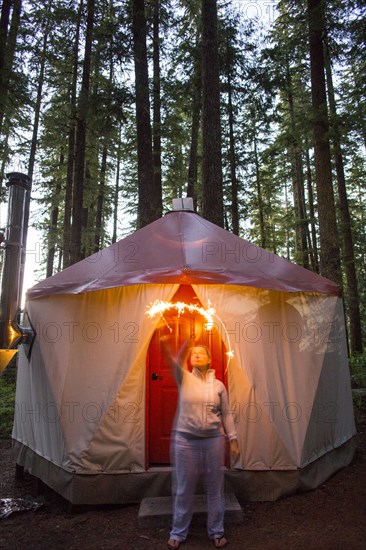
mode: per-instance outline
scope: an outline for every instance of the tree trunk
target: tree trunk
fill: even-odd
[[[13,0],[13,9],[9,31],[6,37],[6,42],[3,46],[3,59],[1,60],[2,66],[0,74],[0,84],[1,88],[0,99],[0,136],[3,132],[5,119],[12,117],[8,116],[7,118],[7,111],[11,104],[8,100],[9,84],[12,78],[12,70],[16,49],[16,43],[19,31],[21,12],[21,0]],[[5,6],[4,25],[9,23],[9,16],[7,13],[7,9]],[[3,29],[3,34],[6,34],[5,29]]]
[[[254,152],[255,172],[255,176],[257,192],[258,212],[259,219],[260,237],[260,245],[262,248],[266,248],[266,236],[264,216],[264,212],[261,186],[260,175],[259,163],[257,145],[257,139],[254,135]]]
[[[296,261],[305,268],[309,268],[309,262],[307,246],[307,220],[305,204],[302,159],[301,150],[297,136],[295,119],[294,104],[292,88],[292,81],[288,63],[287,66],[287,97],[290,116],[291,132],[290,137],[291,147],[293,192],[296,217],[295,223],[296,241]]]
[[[286,259],[290,261],[291,261],[290,240],[291,240],[289,224],[286,224]],[[289,209],[288,188],[288,184],[286,180],[286,178],[284,182],[285,204],[285,214],[287,219],[289,215]]]
[[[234,119],[232,95],[232,90],[231,67],[229,51],[229,40],[226,45],[227,49],[226,70],[228,93],[228,112],[229,134],[229,162],[230,168],[231,190],[231,204],[232,226],[232,232],[237,235],[239,235],[239,223],[238,200],[238,184],[236,172],[236,157],[235,148],[234,125]]]
[[[8,34],[8,30],[10,19],[10,13],[12,4],[12,0],[3,0],[1,9],[0,22],[0,82],[3,83],[4,77],[4,70],[6,51],[6,47]]]
[[[48,245],[47,250],[46,273],[46,277],[52,276],[54,271],[54,262],[56,251],[56,247],[58,239],[58,227],[59,207],[59,203],[61,192],[61,182],[59,178],[56,184],[55,191],[53,195],[51,212],[50,219],[50,225],[48,229]],[[60,156],[60,166],[64,165],[64,153],[62,152]]]
[[[150,117],[150,107],[148,73],[146,37],[147,35],[145,13],[145,5],[144,0],[132,0],[132,21],[135,73],[136,109],[137,144],[138,170],[138,227],[140,228],[152,222],[161,216],[161,211],[158,206],[159,198],[155,196],[153,164],[152,143],[152,137]]]
[[[202,0],[202,36],[203,40],[202,73],[202,86],[203,102],[202,125],[203,154],[202,171],[202,211],[203,217],[219,226],[224,227],[222,168],[221,143],[220,100],[220,83],[218,49],[217,14],[216,0]]]
[[[10,13],[13,2],[9,0],[4,0],[2,3],[0,23],[0,88],[1,92],[0,97],[0,135],[2,132],[3,122],[5,117],[7,93],[8,87],[9,75],[11,67],[10,61],[11,53],[9,50],[9,40],[8,31],[10,20]]]
[[[162,198],[162,175],[161,152],[161,96],[160,73],[160,35],[159,37],[160,27],[159,13],[160,7],[160,0],[154,0],[153,29],[153,148],[154,191],[157,201],[156,207],[160,210],[160,217],[162,213],[162,199],[159,205],[159,198]]]
[[[4,107],[4,111],[0,115],[0,135],[4,127],[4,122],[5,120],[6,133],[7,135],[12,125],[11,117],[6,114],[8,102],[9,85],[16,49],[16,43],[19,30],[22,4],[21,6],[21,0],[14,0],[10,27],[7,39],[4,62],[4,72],[5,80],[1,84],[0,93],[2,106]],[[24,224],[22,236],[22,249],[20,265],[19,284],[19,293],[21,293],[23,284],[26,255],[26,245],[28,229],[29,215],[29,209],[30,205],[28,201],[28,206],[24,213]],[[30,190],[27,190],[27,198],[29,198]],[[8,136],[6,139],[6,144],[8,141]]]
[[[309,213],[310,219],[311,233],[309,236],[309,247],[311,251],[310,255],[312,266],[314,272],[319,273],[319,261],[318,252],[317,235],[315,223],[315,212],[314,201],[313,186],[311,169],[310,162],[309,151],[307,146],[306,149],[306,171],[307,191],[309,206]]]
[[[5,177],[5,171],[8,163],[9,151],[10,126],[10,121],[6,119],[4,125],[4,130],[1,139],[0,155],[1,159],[0,176],[0,204],[5,197],[6,193],[6,186],[4,189],[2,186],[2,182]]]
[[[9,86],[16,48],[16,42],[19,30],[21,10],[21,0],[13,0],[13,10],[11,20],[10,28],[7,36],[7,40],[4,48],[3,67],[1,72],[0,89],[0,136],[3,132],[6,118],[10,119],[10,116],[7,117],[7,111],[11,104],[8,100]],[[4,20],[4,25],[9,22],[7,19],[7,7],[5,6]],[[0,150],[0,154],[5,153]],[[9,130],[9,129],[8,127],[6,134]]]
[[[334,281],[341,287],[342,280],[340,256],[332,178],[330,148],[328,136],[329,128],[327,112],[325,78],[324,70],[323,37],[325,28],[324,19],[324,8],[322,0],[308,0],[309,38],[311,77],[311,89],[313,113],[313,124],[314,158],[317,193],[320,242],[320,270],[322,275]]]
[[[332,127],[333,154],[337,177],[337,182],[340,212],[341,229],[341,233],[343,237],[343,259],[347,285],[347,302],[350,326],[350,346],[352,352],[360,353],[363,351],[358,286],[355,262],[353,239],[351,224],[351,219],[347,194],[342,149],[334,91],[329,51],[327,45],[324,48],[325,54],[328,95]]]
[[[78,115],[76,127],[76,145],[74,186],[72,216],[71,239],[72,246],[71,247],[70,263],[72,264],[82,259],[82,238],[83,216],[83,204],[85,177],[85,159],[86,137],[86,125],[89,93],[93,35],[94,17],[94,0],[88,0],[87,19],[86,35],[82,82],[80,92],[78,108]]]
[[[32,183],[33,178],[36,152],[37,150],[39,126],[43,91],[45,76],[45,70],[48,42],[48,28],[44,29],[43,43],[39,71],[36,101],[34,112],[34,118],[32,136],[30,153],[28,167],[28,175]],[[24,213],[22,247],[22,253],[19,278],[19,288],[22,290],[23,286],[26,258],[26,248],[28,235],[29,215],[29,206]],[[27,194],[31,193],[30,189]],[[45,21],[46,27],[47,25],[47,21]]]
[[[80,34],[81,19],[83,8],[83,0],[80,0],[73,51],[72,83],[70,93],[70,118],[68,136],[68,148],[67,167],[63,227],[63,268],[69,267],[72,263],[71,254],[71,225],[73,194],[74,182],[75,157],[76,127],[77,108],[76,106],[78,71],[78,58]]]
[[[117,240],[117,232],[118,214],[119,192],[120,188],[119,183],[120,177],[121,155],[121,144],[122,124],[120,127],[119,134],[117,151],[116,168],[116,174],[115,187],[113,201],[113,224],[112,243],[115,243]]]
[[[197,207],[197,195],[198,173],[198,152],[199,134],[201,114],[202,88],[202,55],[195,59],[192,89],[192,110],[191,135],[188,174],[187,179],[188,183],[187,188],[187,197],[192,197],[196,209]],[[200,52],[199,38],[197,32],[196,39],[196,47],[198,52]]]
[[[107,147],[104,143],[102,151],[102,157],[100,175],[100,181],[98,190],[97,205],[95,220],[94,252],[99,251],[101,247],[102,225],[103,215],[103,211],[105,195],[105,186],[107,166]]]

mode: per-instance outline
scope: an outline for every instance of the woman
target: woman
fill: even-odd
[[[175,498],[173,516],[173,524],[167,545],[170,550],[175,550],[186,540],[190,523],[192,518],[194,497],[198,478],[202,475],[207,495],[207,525],[208,537],[213,541],[216,548],[223,548],[227,543],[224,533],[224,517],[225,509],[223,469],[225,450],[225,434],[229,438],[232,457],[235,461],[239,455],[235,426],[229,407],[227,392],[224,384],[215,378],[215,372],[211,367],[211,355],[209,349],[202,345],[193,345],[195,341],[194,336],[190,342],[186,342],[175,361],[169,354],[179,392],[174,438],[172,446],[175,464]],[[189,355],[192,368],[192,373],[187,369],[186,362]],[[168,337],[162,337],[163,342]]]

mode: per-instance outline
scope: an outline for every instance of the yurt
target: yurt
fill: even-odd
[[[240,450],[240,459],[233,465],[227,457],[225,480],[228,492],[233,492],[239,500],[270,500],[314,488],[351,461],[355,448],[355,431],[342,300],[338,286],[324,278],[254,245],[207,221],[192,211],[178,210],[168,214],[124,239],[39,283],[28,291],[24,321],[36,334],[32,345],[21,345],[19,352],[15,417],[12,437],[16,462],[74,504],[119,503],[139,502],[143,497],[169,495],[171,486],[169,443],[175,409],[176,389],[161,349],[160,335],[169,334],[177,351],[189,332],[198,329],[201,339],[211,347],[217,376],[227,385],[230,404],[229,414],[234,414]]]

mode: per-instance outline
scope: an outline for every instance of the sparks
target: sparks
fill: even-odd
[[[215,314],[215,309],[211,307],[206,309],[192,304],[188,304],[184,302],[178,302],[174,303],[170,302],[165,302],[161,300],[156,300],[147,308],[146,313],[150,318],[152,318],[159,314],[163,317],[163,313],[168,310],[175,309],[177,310],[179,316],[187,310],[191,312],[195,311],[203,316],[206,320],[206,329],[211,330],[214,326],[214,321],[213,317]]]
[[[186,310],[190,312],[197,312],[205,318],[206,322],[205,329],[210,332],[215,326],[214,316],[217,318],[224,330],[229,350],[226,354],[228,358],[227,368],[228,368],[230,361],[234,356],[234,352],[231,348],[229,335],[223,323],[216,313],[215,308],[211,306],[210,300],[209,303],[209,307],[205,309],[205,308],[183,302],[168,302],[157,299],[146,308],[146,315],[151,318],[153,318],[158,315],[165,321],[171,333],[173,331],[164,317],[164,312],[175,309],[180,317]]]

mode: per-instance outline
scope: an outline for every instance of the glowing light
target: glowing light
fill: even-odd
[[[215,309],[211,307],[206,309],[192,304],[188,304],[184,302],[165,302],[161,300],[156,300],[147,308],[146,313],[149,317],[154,318],[158,313],[164,319],[164,312],[173,309],[177,310],[179,316],[187,310],[190,312],[196,312],[202,315],[206,320],[206,330],[211,330],[214,326],[214,321],[213,317],[215,314]]]
[[[10,348],[14,347],[15,343],[21,338],[22,334],[17,328],[11,324],[9,325],[8,326],[8,334],[9,342],[8,340],[9,346]]]
[[[209,307],[205,309],[205,308],[192,304],[188,304],[184,302],[168,302],[157,299],[146,308],[146,315],[151,318],[153,318],[158,315],[163,319],[171,333],[172,330],[164,316],[164,312],[176,309],[179,317],[186,311],[198,313],[206,319],[205,328],[207,331],[211,331],[215,326],[214,316],[218,319],[220,326],[224,328],[227,343],[229,350],[226,354],[228,358],[227,367],[228,368],[230,361],[234,356],[234,352],[231,348],[229,335],[224,325],[209,301]]]

